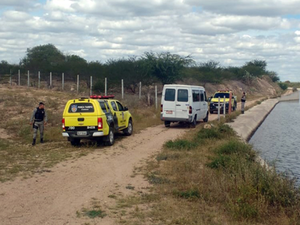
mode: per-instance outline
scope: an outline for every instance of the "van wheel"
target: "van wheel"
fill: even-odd
[[[205,122],[208,122],[209,114],[207,111],[206,117],[202,120]]]
[[[193,122],[192,120],[191,127],[194,128],[195,128],[197,124],[197,116],[195,116]]]
[[[114,143],[114,134],[112,126],[111,128],[110,126],[108,136],[104,138],[104,142],[106,146],[112,146]]]
[[[166,121],[164,122],[165,126],[166,127],[170,127],[170,121]]]
[[[80,139],[78,138],[74,138],[70,140],[71,145],[76,146],[80,145]]]
[[[133,126],[131,118],[128,123],[128,127],[123,131],[126,136],[130,136],[133,132]]]

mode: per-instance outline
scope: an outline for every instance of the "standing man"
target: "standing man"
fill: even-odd
[[[241,98],[241,113],[244,114],[244,110],[245,106],[246,98],[245,92],[243,92],[243,94]]]
[[[33,129],[34,133],[33,136],[33,140],[32,145],[35,145],[36,141],[37,134],[38,128],[40,131],[40,143],[43,143],[43,139],[44,125],[48,124],[47,123],[47,116],[46,112],[44,108],[44,103],[42,102],[40,102],[38,107],[34,109],[30,120],[30,125],[33,125]]]

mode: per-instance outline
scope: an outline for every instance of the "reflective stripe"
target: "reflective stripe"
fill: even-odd
[[[102,132],[94,132],[93,134],[93,138],[94,137],[104,136],[104,133]]]
[[[62,136],[65,137],[69,137],[69,134],[67,133],[62,133]]]

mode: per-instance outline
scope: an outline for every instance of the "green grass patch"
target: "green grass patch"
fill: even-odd
[[[106,214],[104,211],[100,210],[91,210],[84,212],[84,215],[88,217],[93,219],[99,217],[99,218],[103,218],[107,215]]]
[[[193,149],[197,147],[197,143],[191,141],[179,139],[178,140],[172,141],[172,140],[165,143],[165,147],[172,150],[189,150]]]

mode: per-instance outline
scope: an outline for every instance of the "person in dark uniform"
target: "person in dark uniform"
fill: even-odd
[[[44,127],[47,123],[47,114],[44,108],[44,103],[42,102],[40,102],[38,107],[34,109],[30,120],[30,125],[34,126],[33,127],[34,134],[33,135],[33,140],[32,145],[34,145],[36,144],[36,140],[38,128],[40,131],[40,143],[43,143],[43,139]]]
[[[245,104],[246,100],[246,96],[244,91],[243,94],[241,98],[241,113],[244,114]]]

